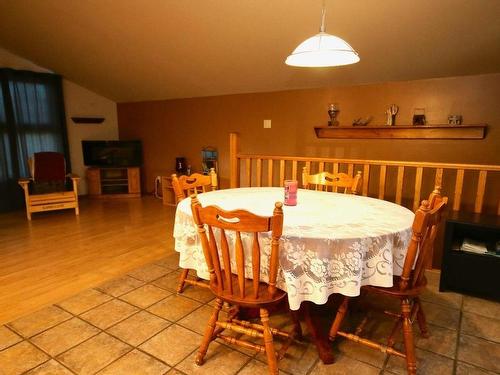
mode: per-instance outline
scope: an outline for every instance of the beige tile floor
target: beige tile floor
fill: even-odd
[[[211,310],[213,297],[209,291],[189,286],[181,296],[175,293],[179,272],[177,268],[177,256],[174,254],[162,260],[133,271],[126,275],[89,290],[0,327],[0,375],[23,374],[138,374],[225,374],[255,375],[268,373],[264,356],[254,354],[247,350],[237,350],[217,341],[211,344],[205,364],[201,367],[194,365],[194,357]],[[439,293],[437,289],[438,273],[429,272],[429,288],[422,297],[432,336],[425,340],[416,333],[419,374],[489,374],[500,373],[500,304],[453,293]],[[305,341],[294,343],[279,366],[283,374],[405,374],[405,361],[396,357],[388,357],[384,354],[349,342],[340,340],[332,345],[337,360],[334,365],[323,365],[318,359],[314,345],[310,343],[306,328]],[[378,321],[365,329],[375,337],[382,336],[391,325]],[[285,321],[279,317],[274,318],[276,324]]]

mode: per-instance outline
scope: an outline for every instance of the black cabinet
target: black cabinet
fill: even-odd
[[[495,254],[497,243],[500,239],[500,217],[456,212],[447,219],[446,224],[443,262],[441,272],[440,291],[454,291],[491,299],[500,300],[500,255]],[[489,251],[485,254],[480,254],[459,250],[464,238],[475,240],[485,243]]]

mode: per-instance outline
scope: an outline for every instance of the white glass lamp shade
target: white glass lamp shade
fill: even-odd
[[[287,58],[285,62],[288,65],[302,67],[322,67],[339,66],[357,63],[360,59],[356,51],[346,42],[342,39],[324,32],[321,32],[316,35],[302,42]]]

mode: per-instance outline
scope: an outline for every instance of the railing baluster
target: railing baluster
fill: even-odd
[[[295,160],[293,161],[292,162],[292,180],[297,180],[297,161]]]
[[[285,172],[285,160],[281,159],[280,161],[280,165],[279,180],[280,186],[284,186]]]
[[[474,211],[476,213],[480,213],[482,212],[482,208],[485,190],[486,184],[487,175],[487,171],[483,170],[482,169],[479,173],[478,183],[476,197]]]
[[[413,209],[414,213],[417,210],[420,204],[421,189],[423,173],[423,167],[418,167],[416,168],[415,187],[414,194]]]
[[[459,211],[460,209],[461,199],[463,186],[464,176],[464,170],[462,169],[458,169],[457,171],[455,185],[455,190],[453,204],[453,210],[455,211]]]
[[[348,173],[347,173],[351,178],[353,177],[354,169],[354,164],[350,163],[348,165]]]
[[[268,182],[268,186],[271,187],[273,186],[273,161],[274,160],[270,159],[268,161],[268,176],[267,178]]]
[[[370,165],[368,164],[364,164],[363,171],[363,185],[362,192],[363,196],[368,196],[369,181],[370,175]]]
[[[252,168],[252,162],[251,158],[247,158],[249,159],[246,159],[246,176],[247,186],[250,187],[251,187]]]
[[[436,169],[435,178],[435,182],[434,186],[437,186],[442,187],[442,180],[443,172],[443,168],[438,168]]]
[[[261,187],[262,183],[262,159],[258,158],[257,160],[256,158],[256,185],[257,187]]]
[[[333,174],[335,174],[339,172],[339,163],[334,163],[333,168]],[[332,187],[332,191],[335,192],[337,192],[338,191],[338,187]]]
[[[386,176],[386,172],[387,166],[385,165],[381,165],[380,167],[379,184],[378,199],[384,199],[385,191]]]
[[[395,200],[397,204],[401,204],[402,202],[402,195],[404,176],[404,166],[399,166],[398,169],[397,178],[396,195]]]

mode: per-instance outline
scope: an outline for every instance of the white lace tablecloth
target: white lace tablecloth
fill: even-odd
[[[393,283],[393,275],[400,275],[411,234],[411,227],[414,215],[410,210],[390,202],[366,197],[298,189],[298,206],[284,206],[284,227],[280,250],[280,269],[277,286],[287,291],[291,309],[298,310],[302,301],[311,301],[317,304],[324,304],[332,293],[339,293],[349,296],[358,296],[362,285],[371,285],[391,287]],[[215,191],[199,194],[198,198],[203,206],[216,205],[226,210],[245,209],[262,216],[271,216],[276,201],[283,201],[284,195],[283,188],[240,188]],[[183,268],[195,269],[200,277],[208,280],[209,276],[202,249],[192,217],[190,202],[189,197],[178,204],[174,228],[175,248],[180,254],[179,265]],[[269,237],[262,236],[261,241],[263,270],[269,255]],[[247,262],[247,276],[251,276],[250,251]],[[267,281],[267,274],[262,274],[261,278]]]

